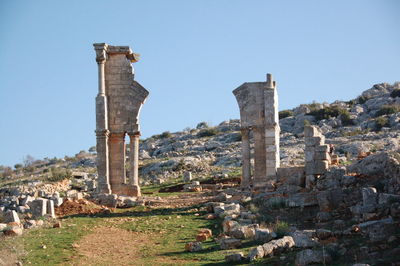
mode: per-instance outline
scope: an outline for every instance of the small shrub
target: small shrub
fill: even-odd
[[[281,221],[277,221],[274,226],[274,230],[277,235],[278,238],[281,238],[288,234],[289,230],[289,226],[288,223]]]
[[[384,127],[389,127],[389,121],[387,117],[379,117],[375,119],[375,131],[379,131]]]
[[[168,131],[166,131],[164,132],[160,135],[161,140],[162,139],[167,138],[171,138],[172,136],[172,134]]]
[[[315,110],[310,111],[308,114],[314,116],[317,121],[323,120],[324,119],[328,119],[330,118],[339,116],[342,109],[341,109],[336,106],[332,106],[334,107],[327,107]]]
[[[57,168],[53,167],[49,170],[51,171],[51,175],[49,179],[49,181],[56,182],[61,181],[65,179],[69,179],[72,177],[72,173],[69,169],[61,168]]]
[[[215,128],[205,128],[207,129],[203,129],[197,133],[197,136],[201,138],[204,137],[214,136],[214,135],[218,134],[218,130]]]
[[[340,118],[343,126],[350,126],[355,124],[353,119],[350,118],[350,114],[346,109],[342,109],[338,112],[340,112]]]
[[[369,98],[365,96],[361,96],[357,98],[357,102],[360,104],[364,104],[365,102],[369,100]]]
[[[201,122],[197,124],[196,129],[204,129],[209,128],[209,126],[207,122]]]
[[[375,115],[375,117],[377,117],[385,115],[393,114],[399,112],[400,112],[400,105],[385,105],[381,107]]]
[[[308,126],[312,124],[311,123],[310,121],[306,119],[305,121],[304,119],[304,126]]]
[[[396,89],[392,91],[390,95],[392,98],[400,97],[400,89]]]
[[[279,119],[282,119],[288,117],[295,115],[294,114],[292,110],[282,110],[284,111],[280,111],[279,114]]]

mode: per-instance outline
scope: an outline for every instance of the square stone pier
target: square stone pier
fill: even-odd
[[[140,192],[138,172],[139,137],[140,137],[139,118],[140,110],[146,99],[149,93],[144,87],[134,80],[134,70],[131,64],[138,61],[139,55],[134,53],[128,46],[113,46],[103,43],[95,43],[94,46],[96,53],[96,60],[98,64],[98,94],[96,98],[96,125],[97,147],[98,193],[110,193],[133,196],[140,196]],[[130,149],[129,162],[126,162],[125,138],[127,134],[130,139]],[[129,168],[129,183],[127,177],[126,164]]]
[[[254,190],[261,190],[276,182],[277,170],[280,165],[279,142],[280,126],[279,128],[278,98],[277,94],[276,83],[273,79],[271,74],[267,74],[267,78],[266,82],[247,82],[236,88],[233,92],[237,100],[240,110],[241,129],[242,141],[242,176],[241,185],[243,189],[253,187]],[[250,144],[250,137],[253,136],[254,146],[254,172],[252,176]]]

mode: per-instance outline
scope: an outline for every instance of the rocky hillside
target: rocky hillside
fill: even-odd
[[[281,142],[281,165],[299,165],[304,164],[304,144],[303,129],[305,124],[319,125],[326,137],[326,143],[335,145],[335,150],[339,155],[343,164],[350,164],[359,155],[367,152],[390,151],[399,151],[400,117],[400,81],[392,85],[386,83],[378,84],[367,90],[355,99],[347,101],[336,101],[332,103],[319,103],[303,104],[293,109],[280,111]],[[162,183],[170,179],[182,177],[185,172],[190,171],[195,178],[236,176],[240,175],[241,151],[240,120],[235,119],[223,122],[216,126],[210,126],[203,122],[199,123],[194,129],[187,128],[183,131],[171,133],[167,132],[142,140],[140,146],[140,174],[142,185],[154,183]],[[46,181],[56,181],[76,174],[78,182],[77,186],[92,186],[91,181],[96,178],[95,158],[95,147],[91,147],[90,152],[82,151],[71,157],[37,160],[21,165],[16,165],[17,169],[13,170],[6,167],[0,168],[3,185],[25,182],[28,188]]]
[[[281,159],[282,165],[295,165],[304,163],[303,151],[304,147],[303,129],[305,124],[319,125],[327,139],[327,143],[335,145],[336,152],[341,156],[343,164],[362,153],[382,151],[397,151],[399,147],[400,119],[400,83],[391,84],[383,83],[378,84],[367,90],[355,99],[347,101],[336,101],[332,103],[321,103],[303,104],[291,110],[280,111],[281,143]],[[238,170],[241,164],[240,141],[240,120],[225,121],[214,127],[210,127],[204,122],[198,124],[196,128],[174,133],[166,132],[151,137],[141,142],[141,153],[142,165],[140,169],[144,182],[162,182],[169,178],[180,177],[184,171],[191,171],[200,177],[207,175],[217,176]]]

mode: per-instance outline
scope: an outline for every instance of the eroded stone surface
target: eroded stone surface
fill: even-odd
[[[279,146],[279,136],[280,130],[278,112],[278,99],[275,80],[274,82],[271,74],[267,74],[267,82],[257,82],[245,83],[233,91],[238,103],[240,109],[240,113],[242,142],[242,169],[243,175],[241,184],[243,188],[247,188],[251,186],[256,189],[267,187],[276,180],[277,169],[280,165]],[[250,161],[251,159],[250,146],[250,133],[251,131],[254,139],[254,171],[252,179],[251,167]]]
[[[147,90],[134,80],[134,73],[131,63],[138,61],[138,55],[133,53],[128,46],[111,46],[104,43],[98,43],[94,45],[96,52],[96,60],[98,64],[99,74],[99,92],[96,98],[96,125],[97,147],[98,189],[100,193],[113,193],[121,195],[140,196],[140,190],[138,176],[139,140],[140,135],[139,120],[139,116],[140,110],[149,93]],[[129,185],[127,181],[125,139],[126,134],[130,137],[129,169]]]

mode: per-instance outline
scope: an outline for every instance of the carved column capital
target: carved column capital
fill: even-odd
[[[115,140],[124,139],[125,135],[125,132],[111,132],[109,136],[110,140]]]
[[[133,132],[128,132],[127,134],[131,137],[140,137],[141,135],[140,131],[135,131]]]
[[[105,62],[107,58],[107,49],[108,45],[104,43],[97,43],[92,45],[94,46],[96,53],[96,62],[99,64],[101,64]]]

